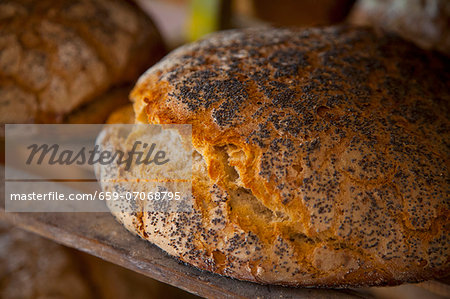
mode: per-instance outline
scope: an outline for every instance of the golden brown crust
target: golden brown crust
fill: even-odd
[[[396,37],[362,28],[332,27],[306,30],[273,29],[230,31],[215,34],[204,40],[178,49],[148,71],[141,77],[132,93],[137,121],[145,123],[192,123],[194,154],[192,190],[195,210],[190,213],[139,213],[130,217],[116,213],[117,217],[131,230],[182,260],[199,268],[241,279],[265,283],[293,285],[338,286],[380,285],[428,279],[446,274],[450,268],[449,174],[450,132],[449,114],[450,92],[449,61],[441,57],[435,57]]]
[[[140,73],[162,57],[164,50],[160,35],[151,20],[135,6],[125,1],[87,0],[41,1],[9,0],[0,2],[0,104],[2,108],[0,115],[0,123],[41,122],[60,122],[65,115],[80,105],[97,97],[112,86],[134,81]]]
[[[129,101],[128,96],[130,91],[130,87],[124,87],[120,88],[113,88],[92,101],[85,104],[64,117],[63,123],[74,124],[102,124],[106,122],[112,112],[113,113],[119,107],[126,105],[131,105]]]
[[[135,117],[132,105],[131,104],[127,104],[117,109],[111,113],[106,122],[108,124],[133,124],[135,121]]]

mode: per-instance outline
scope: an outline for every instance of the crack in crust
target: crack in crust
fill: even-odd
[[[449,216],[450,206],[449,167],[450,141],[449,134],[450,80],[448,59],[425,52],[393,36],[363,28],[332,27],[306,30],[275,29],[231,31],[214,34],[205,40],[179,48],[144,74],[131,94],[138,123],[191,123],[193,128],[193,145],[197,152],[193,175],[194,212],[173,214],[149,213],[144,216],[146,238],[177,258],[203,269],[251,281],[292,285],[339,286],[378,285],[423,280],[448,273],[450,255]]]

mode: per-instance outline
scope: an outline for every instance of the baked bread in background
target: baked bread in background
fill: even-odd
[[[0,298],[7,298],[95,298],[89,284],[82,275],[69,253],[64,247],[53,242],[49,241],[30,233],[25,232],[6,223],[0,222]]]
[[[221,32],[175,50],[141,76],[131,95],[138,123],[163,124],[192,124],[193,159],[192,174],[193,211],[174,213],[143,211],[122,214],[119,208],[111,210],[129,230],[183,261],[202,269],[240,279],[271,284],[333,287],[387,285],[425,280],[448,275],[450,268],[450,177],[449,173],[450,139],[450,61],[445,57],[431,54],[393,35],[358,27],[331,27],[319,29],[290,30],[286,29],[253,29]],[[149,170],[140,164],[131,172],[118,168],[115,173],[105,168],[99,170],[99,176],[104,191],[122,191],[117,182],[144,179]],[[110,138],[111,146],[121,146],[115,138]],[[133,203],[125,200],[118,205],[127,206]]]
[[[110,263],[85,253],[63,246],[39,236],[22,230],[0,221],[0,297],[10,299],[61,298],[87,299],[94,298],[98,299],[161,298],[198,298],[181,290],[116,265]]]
[[[135,117],[133,107],[131,103],[128,103],[128,104],[118,108],[111,113],[111,114],[107,119],[106,123],[109,124],[131,124],[135,123]]]
[[[61,1],[45,0],[36,1],[26,0],[8,0],[0,2],[0,123],[27,123],[32,122],[43,123],[62,122],[67,114],[83,104],[92,101],[113,87],[131,83],[147,68],[161,58],[164,53],[164,47],[160,34],[151,20],[136,6],[129,1],[113,0],[65,0]],[[105,116],[111,112],[111,107]]]
[[[385,30],[392,31],[426,49],[434,49],[440,51],[446,55],[450,55],[450,1],[446,0],[358,0],[351,11],[349,18],[350,23],[358,25],[369,25],[384,28]]]
[[[130,105],[130,102],[128,98],[130,91],[130,86],[123,86],[114,88],[98,97],[94,100],[86,104],[79,107],[64,117],[62,121],[63,123],[74,124],[95,124],[104,123],[113,112],[119,107],[126,105]]]

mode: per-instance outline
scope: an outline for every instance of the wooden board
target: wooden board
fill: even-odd
[[[209,273],[184,264],[166,254],[159,248],[133,235],[127,231],[108,213],[13,213],[4,211],[4,182],[2,178],[0,206],[0,219],[14,224],[26,230],[33,232],[62,244],[88,253],[160,281],[180,288],[197,295],[210,298],[311,298],[337,298],[362,297],[362,295],[350,290],[317,289],[270,286],[241,281]]]

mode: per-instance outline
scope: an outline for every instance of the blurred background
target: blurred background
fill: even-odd
[[[299,27],[329,25],[343,22],[356,0],[282,0],[278,1],[262,0],[135,0],[153,18],[166,40],[170,49],[186,42],[193,41],[200,38],[206,34],[219,30],[238,28],[262,26],[295,26]]]
[[[394,32],[424,48],[435,49],[447,55],[450,55],[450,1],[446,0],[280,0],[276,1],[264,0],[135,0],[154,19],[166,40],[170,49],[186,42],[193,41],[207,34],[218,30],[260,26],[288,26],[303,27],[332,25],[342,23],[380,27],[386,30]]]
[[[263,26],[292,26],[299,27],[322,26],[343,23],[349,23],[379,27],[397,33],[422,47],[436,50],[448,55],[450,47],[450,0],[280,0],[276,1],[264,0],[134,0],[152,18],[160,31],[168,49],[171,50],[185,43],[194,41],[212,32],[225,29]],[[194,295],[104,261],[89,255],[63,246],[0,222],[0,298],[197,298]],[[446,280],[438,282],[427,282],[419,284],[385,288],[370,288],[357,290],[361,295],[380,298],[445,298],[450,296],[450,286]]]

